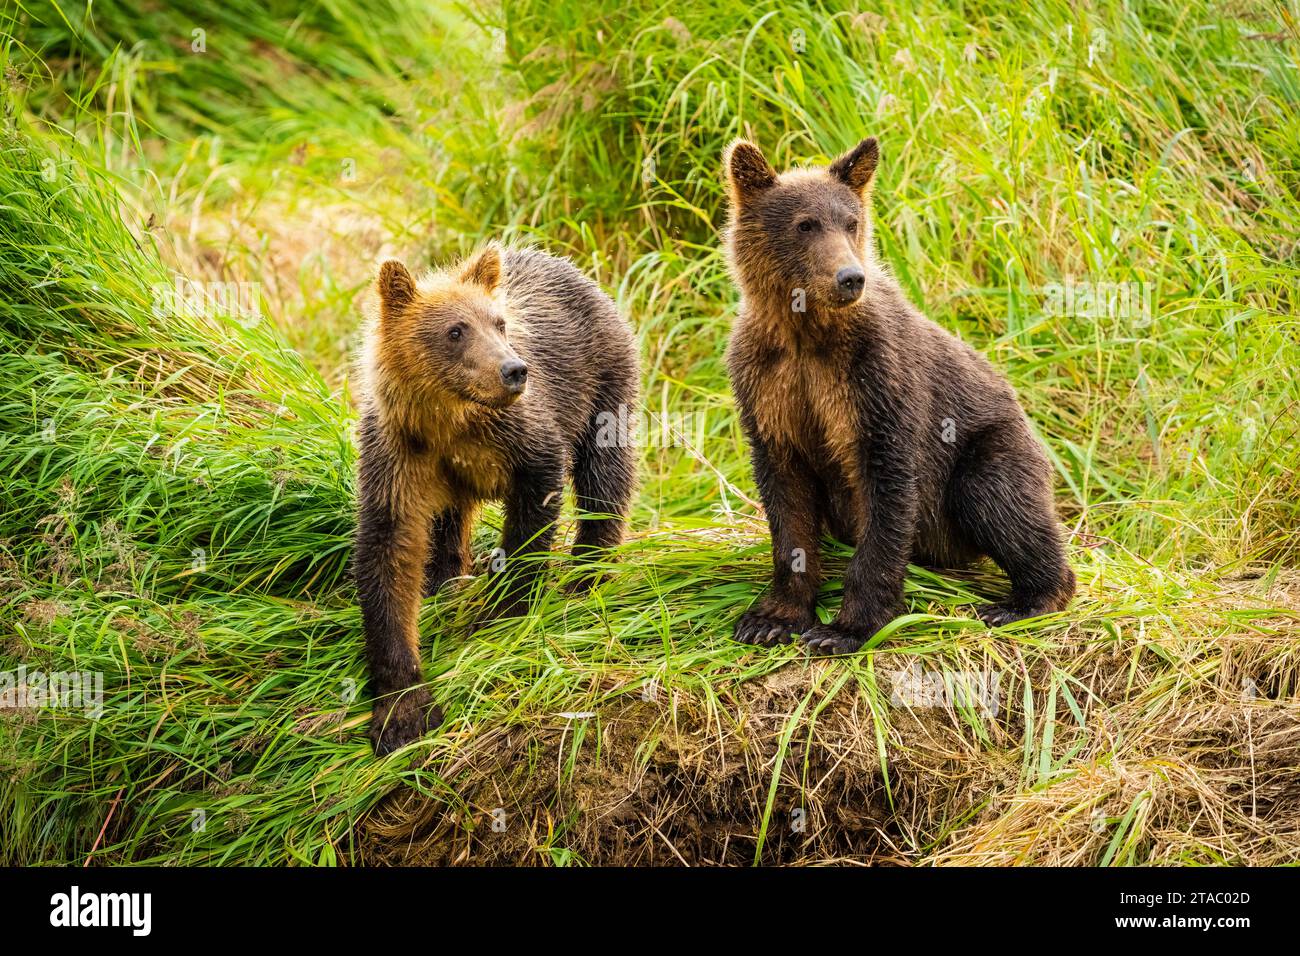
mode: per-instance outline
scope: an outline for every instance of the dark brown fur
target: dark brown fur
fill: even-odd
[[[1008,382],[977,352],[917,312],[874,256],[868,195],[880,152],[872,137],[824,169],[800,169],[777,175],[755,145],[737,141],[725,154],[731,198],[728,244],[733,273],[742,291],[742,304],[726,357],[772,535],[774,574],[772,593],[737,622],[736,639],[759,644],[786,642],[796,633],[818,653],[853,652],[898,613],[908,560],[952,568],[985,553],[1011,576],[1011,595],[1005,602],[980,608],[980,616],[994,625],[1064,609],[1074,592],[1074,577],[1065,560],[1051,489],[1051,470]],[[831,625],[818,624],[814,607],[821,582],[819,539],[824,532],[857,546],[845,577],[843,607]]]
[[[359,525],[354,560],[375,704],[371,732],[376,751],[384,754],[422,735],[443,719],[422,682],[417,624],[421,599],[446,581],[469,572],[472,521],[484,500],[503,500],[506,512],[500,550],[490,569],[501,576],[493,590],[496,614],[509,615],[525,611],[538,564],[523,555],[549,551],[567,477],[571,475],[582,516],[573,551],[588,557],[621,541],[636,467],[631,447],[604,440],[602,424],[635,407],[638,372],[631,332],[607,296],[567,261],[533,250],[488,248],[458,268],[417,282],[400,262],[385,262],[377,283],[379,310],[367,339],[365,399],[360,431]]]

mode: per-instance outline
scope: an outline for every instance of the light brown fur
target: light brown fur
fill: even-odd
[[[635,457],[630,446],[602,442],[599,421],[632,408],[636,400],[636,354],[631,332],[608,297],[569,262],[536,250],[488,248],[461,265],[416,280],[399,261],[381,267],[363,362],[363,413],[359,428],[359,519],[354,561],[376,706],[371,732],[377,752],[387,753],[437,725],[442,716],[421,680],[417,626],[421,597],[468,571],[470,534],[480,504],[500,500],[505,521],[483,619],[525,613],[541,563],[534,559],[550,550],[567,480],[571,477],[580,514],[573,555],[585,561],[620,543],[634,483]]]
[[[481,254],[455,269],[426,274],[416,282],[416,298],[407,308],[387,309],[381,303],[372,316],[363,361],[363,390],[381,420],[383,432],[403,471],[402,478],[386,488],[395,509],[422,517],[426,523],[431,515],[454,505],[469,506],[476,500],[500,498],[504,491],[507,475],[507,455],[491,425],[498,410],[475,404],[447,390],[426,368],[417,339],[422,331],[422,317],[428,310],[455,309],[457,297],[465,295],[467,287],[481,294],[483,287],[473,287],[473,282],[499,282],[499,268],[484,268]],[[527,337],[527,329],[494,286],[486,296],[506,320],[506,337],[514,343]],[[412,442],[420,450],[412,454]]]

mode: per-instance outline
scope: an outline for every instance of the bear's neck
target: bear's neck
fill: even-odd
[[[839,309],[819,308],[810,302],[803,311],[796,311],[784,296],[754,295],[744,289],[740,312],[740,323],[746,334],[758,336],[766,343],[791,354],[815,356],[830,360],[848,353],[854,344],[872,333],[873,306],[867,295],[872,291],[869,285],[861,300],[848,308]]]
[[[414,396],[403,390],[379,387],[376,392],[376,405],[382,427],[387,434],[419,439],[419,446],[449,448],[468,439],[481,426],[489,423],[494,416],[493,410],[473,403],[455,400],[434,392]]]

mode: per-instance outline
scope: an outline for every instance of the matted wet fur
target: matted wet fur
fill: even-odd
[[[524,611],[538,564],[518,557],[550,550],[567,476],[571,477],[581,517],[573,553],[590,557],[622,541],[636,465],[629,443],[610,442],[608,422],[633,411],[639,370],[631,331],[609,298],[567,261],[532,249],[498,249],[494,244],[456,268],[415,280],[399,261],[384,262],[377,283],[379,307],[367,335],[360,445],[359,514],[354,564],[364,624],[374,708],[370,733],[377,753],[386,753],[419,737],[443,720],[422,682],[417,624],[421,600],[448,580],[468,572],[470,532],[478,506],[489,499],[504,501],[505,521],[495,572],[502,573],[493,614],[507,616]]]
[[[1066,561],[1051,489],[1051,468],[1008,382],[976,351],[919,313],[877,260],[873,249],[869,197],[880,150],[870,137],[825,168],[797,169],[778,175],[754,144],[738,140],[724,154],[731,200],[727,241],[732,272],[743,294],[726,361],[772,535],[774,578],[771,593],[736,623],[736,639],[768,646],[798,635],[819,654],[853,652],[898,614],[908,560],[950,568],[988,554],[1012,579],[1009,599],[978,609],[985,622],[995,625],[1065,609],[1074,592],[1074,576]],[[857,548],[845,576],[843,606],[832,624],[818,624],[814,606],[821,581],[819,539],[825,531]]]

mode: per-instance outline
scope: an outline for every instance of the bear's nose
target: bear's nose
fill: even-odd
[[[524,362],[516,358],[505,361],[500,368],[500,375],[502,383],[508,390],[514,393],[518,393],[522,391],[525,385],[527,376],[527,367]]]
[[[865,283],[865,275],[861,268],[854,266],[840,269],[837,273],[836,278],[837,285],[842,295],[849,299],[855,299],[861,292]]]

